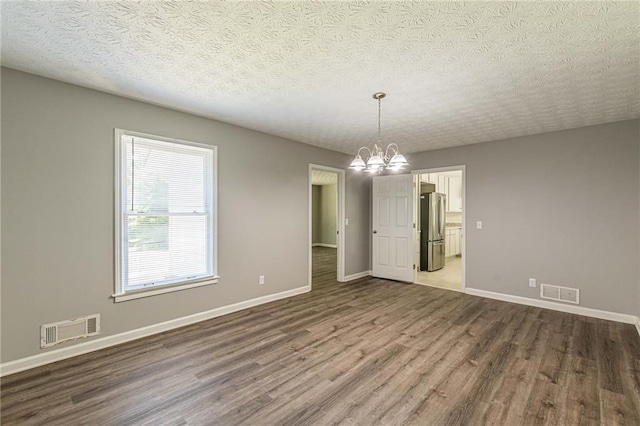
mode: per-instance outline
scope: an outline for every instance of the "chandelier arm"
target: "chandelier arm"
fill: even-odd
[[[362,146],[362,148],[361,146],[357,152],[357,155],[360,155],[360,151],[364,149],[367,151],[368,151],[368,155],[371,156],[371,151],[368,147],[364,146]]]
[[[390,148],[392,150],[394,155],[398,153],[399,152],[399,148],[397,144],[393,143],[390,143],[386,148],[385,153],[385,158],[390,160],[391,156],[390,154],[389,156],[389,152]]]

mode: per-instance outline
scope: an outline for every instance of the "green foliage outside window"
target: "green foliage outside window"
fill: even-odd
[[[169,227],[169,217],[164,215],[153,216],[130,216],[128,223],[128,236],[129,250],[134,251],[168,251]],[[155,178],[151,181],[135,183],[135,209],[137,213],[159,213],[168,211],[168,185],[164,180]]]

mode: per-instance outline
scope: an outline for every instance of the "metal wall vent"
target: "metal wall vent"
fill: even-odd
[[[51,347],[64,342],[100,334],[100,314],[88,316],[60,322],[42,325],[41,328],[41,348]]]
[[[546,284],[541,284],[540,289],[540,298],[547,299],[572,303],[579,304],[579,289],[558,286]]]

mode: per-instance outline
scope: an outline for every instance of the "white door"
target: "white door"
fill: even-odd
[[[414,255],[413,264],[416,265],[413,271],[412,282],[417,281],[417,273],[419,269],[420,261],[420,219],[421,215],[420,210],[420,190],[416,190],[418,191],[414,191],[414,196],[413,217],[415,221],[414,243]],[[420,188],[421,182],[421,175],[417,174],[413,176],[414,182],[413,181],[414,188]]]
[[[373,178],[373,221],[372,274],[376,277],[409,282],[413,282],[414,277],[413,266],[413,197],[412,174],[405,175],[377,176]]]

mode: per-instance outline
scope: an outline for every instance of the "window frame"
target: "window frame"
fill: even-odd
[[[217,146],[208,144],[197,143],[188,141],[115,128],[114,133],[115,147],[114,212],[114,223],[115,233],[114,244],[115,262],[114,301],[118,302],[146,297],[208,285],[217,283],[219,278],[218,271],[218,218],[217,189],[218,177]],[[212,162],[211,208],[209,226],[211,225],[212,275],[203,277],[164,284],[152,285],[135,289],[126,289],[123,274],[127,264],[126,254],[128,249],[123,245],[128,243],[123,232],[127,229],[127,216],[123,210],[127,202],[123,198],[126,194],[127,178],[125,174],[127,169],[126,160],[126,150],[123,139],[124,136],[138,137],[162,142],[201,148],[211,150]]]

